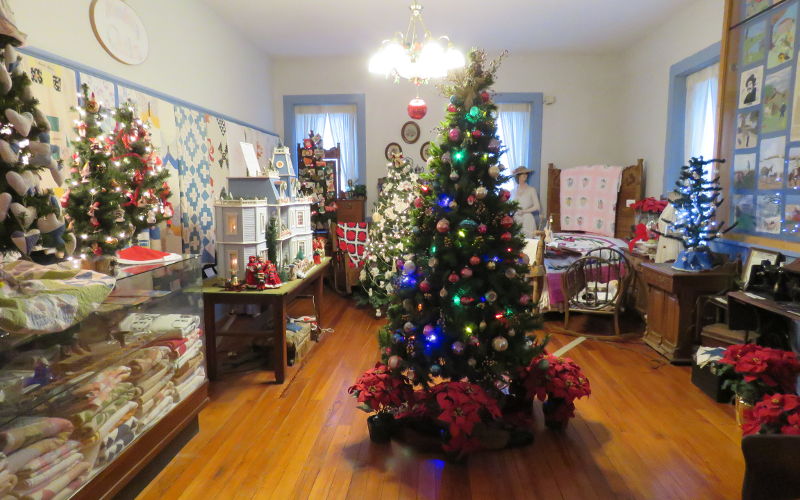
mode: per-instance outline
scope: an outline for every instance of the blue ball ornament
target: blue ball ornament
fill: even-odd
[[[433,364],[430,369],[430,373],[435,376],[440,374],[441,372],[441,368],[439,365],[435,364]]]

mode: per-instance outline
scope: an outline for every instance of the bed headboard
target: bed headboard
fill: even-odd
[[[635,222],[635,211],[627,205],[627,200],[637,201],[643,198],[644,190],[644,159],[638,159],[636,164],[626,167],[623,171],[617,202],[617,207],[615,225],[615,237],[622,239],[630,238],[632,234],[631,228]],[[551,162],[548,166],[547,204],[547,217],[553,215],[552,231],[560,231],[560,180],[561,170],[555,167]]]

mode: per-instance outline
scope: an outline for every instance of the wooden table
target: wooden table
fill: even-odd
[[[286,309],[289,303],[299,295],[311,289],[315,305],[315,313],[318,326],[322,327],[321,309],[320,305],[323,298],[323,278],[331,260],[331,257],[325,257],[320,265],[313,267],[305,278],[287,282],[279,288],[263,290],[228,291],[220,286],[220,278],[212,278],[203,282],[203,294],[206,356],[209,380],[217,380],[216,336],[258,336],[267,333],[262,331],[217,331],[216,324],[215,309],[217,304],[250,304],[268,307],[272,306],[275,334],[274,357],[276,383],[283,383],[285,378],[287,353],[286,352]]]

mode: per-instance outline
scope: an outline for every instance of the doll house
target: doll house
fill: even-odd
[[[218,271],[227,278],[231,270],[238,267],[230,264],[235,252],[240,275],[244,270],[244,264],[250,255],[260,256],[260,251],[266,251],[266,228],[270,219],[274,217],[278,224],[278,233],[277,264],[291,263],[301,250],[305,257],[311,257],[313,232],[311,228],[310,200],[299,195],[299,183],[291,159],[288,147],[278,146],[273,153],[271,162],[278,176],[236,177],[228,177],[231,200],[219,200],[217,204],[217,227],[218,261],[223,267]],[[239,224],[253,225],[255,231],[241,234],[241,238],[232,240],[232,236],[226,235],[228,219],[237,220]],[[258,240],[243,240],[245,236],[256,236]],[[251,207],[256,208],[258,212],[248,213]],[[262,214],[264,217],[264,224],[260,226]]]
[[[266,255],[267,248],[266,239],[266,231],[269,218],[269,206],[266,199],[219,199],[215,204],[217,252],[217,267],[219,274],[228,279],[234,274],[242,276],[249,257]]]

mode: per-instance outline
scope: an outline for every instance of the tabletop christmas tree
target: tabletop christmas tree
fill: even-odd
[[[59,202],[50,189],[40,187],[41,176],[48,170],[59,187],[64,181],[60,163],[52,157],[49,134],[50,124],[38,107],[38,101],[33,97],[30,78],[21,69],[21,59],[12,45],[6,45],[0,56],[0,253],[19,252],[28,259],[45,260],[45,254],[57,252],[71,254],[75,247],[75,238],[67,231]]]
[[[301,150],[301,159],[299,164],[300,190],[302,195],[312,197],[311,213],[312,229],[327,230],[330,221],[336,222],[336,186],[335,173],[324,160],[324,150],[322,146],[322,138],[311,130],[308,137],[303,140],[303,146]]]
[[[383,361],[360,377],[350,389],[364,410],[378,413],[370,418],[371,438],[379,417],[389,415],[401,422],[426,421],[443,434],[445,451],[460,454],[482,448],[497,448],[532,442],[530,427],[516,425],[510,415],[530,410],[532,396],[542,392],[538,381],[549,377],[525,377],[524,373],[544,373],[550,358],[543,358],[544,343],[529,335],[538,323],[530,297],[531,285],[525,280],[529,262],[523,251],[524,239],[512,216],[517,203],[509,201],[510,193],[501,187],[507,179],[498,162],[502,149],[497,134],[497,110],[489,90],[498,67],[496,61],[487,66],[484,52],[472,51],[468,67],[454,75],[442,89],[450,101],[437,143],[431,147],[430,173],[415,200],[408,252],[398,264],[401,274],[396,281],[394,299],[388,310],[389,323],[378,333]],[[588,381],[576,370],[568,378],[582,389],[569,394],[570,399],[588,394]],[[569,405],[564,414],[572,415]]]
[[[169,198],[171,194],[167,182],[170,172],[162,166],[162,162],[152,145],[149,125],[138,118],[134,104],[129,100],[115,111],[116,125],[113,136],[113,155],[111,159],[114,165],[126,173],[128,178],[124,186],[124,193],[128,199],[123,204],[126,215],[135,228],[134,235],[171,219],[173,211]]]
[[[709,164],[725,162],[717,159],[708,160],[693,157],[689,160],[689,164],[682,167],[679,179],[676,183],[676,190],[679,195],[672,203],[675,208],[674,220],[670,221],[668,233],[660,236],[680,240],[685,248],[679,254],[673,266],[676,269],[688,271],[699,271],[708,270],[714,267],[713,255],[708,247],[709,243],[734,227],[724,228],[724,224],[714,220],[717,207],[722,203],[721,190],[718,177],[709,180]],[[674,237],[672,233],[679,233]]]
[[[359,298],[359,302],[368,304],[376,310],[376,316],[380,316],[384,307],[392,300],[397,274],[396,262],[406,253],[408,246],[407,238],[410,234],[412,223],[411,209],[419,191],[418,174],[414,172],[413,164],[401,154],[393,159],[388,165],[388,173],[381,192],[374,206],[366,249],[367,259],[359,277],[363,290],[363,295]]]
[[[72,176],[65,202],[66,210],[71,224],[76,235],[81,252],[99,256],[114,256],[118,250],[128,246],[135,230],[125,210],[125,204],[131,199],[126,195],[131,178],[120,166],[120,161],[114,159],[114,138],[104,133],[101,127],[102,121],[110,119],[109,111],[98,102],[87,85],[83,83],[81,102],[76,109],[79,116],[75,126],[77,137],[72,144],[75,151],[73,158]]]

